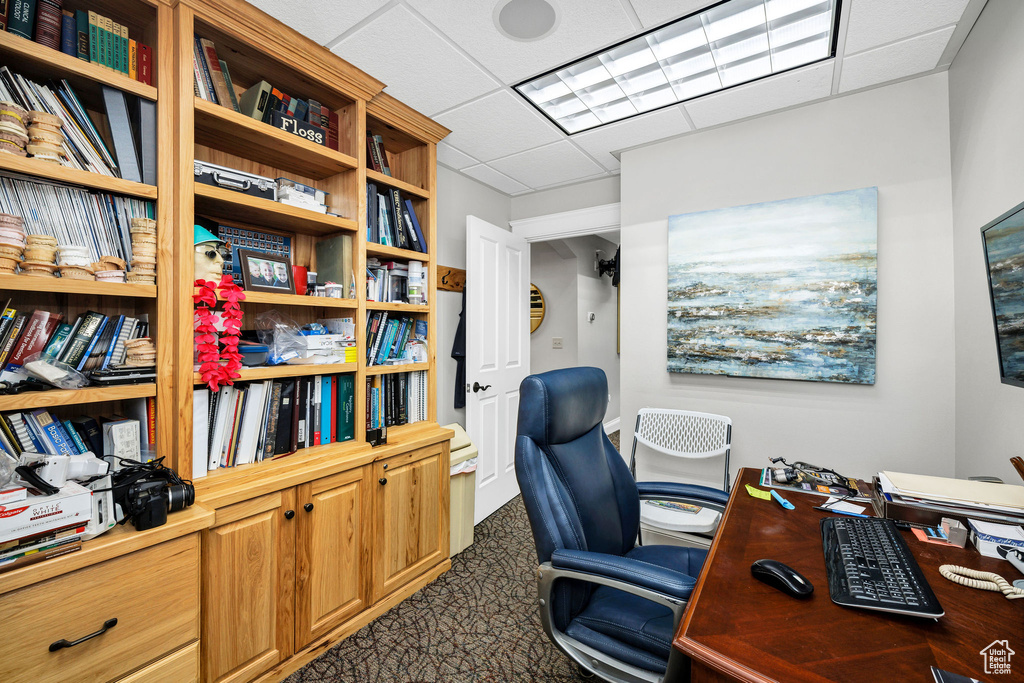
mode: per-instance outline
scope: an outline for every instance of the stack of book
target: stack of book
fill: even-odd
[[[153,218],[154,208],[152,202],[55,183],[15,174],[0,176],[0,212],[22,217],[25,232],[29,235],[47,235],[54,238],[57,245],[75,245],[87,248],[90,262],[100,262],[104,256],[113,256],[127,263],[132,262],[131,222],[132,218]]]
[[[86,373],[121,366],[126,360],[126,341],[147,336],[149,326],[145,315],[137,318],[123,315],[107,316],[94,311],[89,311],[78,316],[73,324],[63,321],[63,315],[42,310],[26,311],[11,307],[9,299],[0,319],[0,381],[16,382],[28,378],[22,365],[35,354],[62,362],[81,372]]]
[[[372,170],[382,173],[388,176],[392,176],[382,136],[373,134],[368,131],[367,138],[367,162]]]
[[[259,462],[292,453],[301,449],[354,439],[354,376],[349,374],[335,374],[258,382],[240,383],[212,392],[208,389],[195,389],[193,397],[194,417],[193,478],[203,477],[209,470]]]
[[[151,86],[153,57],[151,48],[130,37],[128,27],[90,10],[67,11],[63,9],[63,0],[8,0],[0,4],[0,29],[61,51],[67,54],[122,74]]]
[[[425,320],[417,320],[407,316],[389,316],[389,311],[374,311],[367,316],[366,345],[368,366],[385,364],[392,360],[401,360],[405,358],[406,344],[412,339],[427,340],[427,324]]]
[[[391,261],[381,262],[378,258],[369,257],[367,261],[367,301],[408,303],[408,279],[409,273],[408,264]]]
[[[427,373],[423,371],[415,371],[366,378],[367,405],[366,426],[368,430],[397,426],[427,420]]]
[[[102,97],[106,111],[106,120],[115,153],[111,153],[103,136],[85,109],[78,95],[66,80],[55,81],[47,85],[34,82],[4,66],[0,70],[0,100],[14,103],[27,110],[44,112],[59,118],[64,139],[58,161],[64,166],[147,184],[156,185],[156,104],[152,101],[130,95],[109,86],[101,86]]]
[[[0,449],[16,458],[23,453],[34,453],[52,455],[68,455],[91,454],[99,456],[116,454],[138,460],[143,452],[150,454],[155,441],[155,399],[139,399],[124,401],[125,415],[94,416],[81,415],[61,420],[45,409],[3,413],[0,417]]]
[[[367,240],[374,243],[406,249],[427,254],[427,244],[411,200],[407,199],[398,189],[383,187],[378,189],[377,184],[367,182]]]
[[[74,552],[80,550],[87,525],[92,515],[90,491],[74,482],[68,482],[59,492],[51,496],[30,495],[24,488],[10,488],[0,493],[5,515],[0,520],[0,573],[9,571]]]

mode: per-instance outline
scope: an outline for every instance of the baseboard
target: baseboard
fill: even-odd
[[[617,417],[604,423],[603,427],[606,434],[611,434],[619,430],[620,426],[620,417]]]

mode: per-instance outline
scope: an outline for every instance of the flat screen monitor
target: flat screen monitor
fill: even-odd
[[[995,326],[1001,377],[1003,383],[1024,387],[1024,202],[982,228],[991,302]]]

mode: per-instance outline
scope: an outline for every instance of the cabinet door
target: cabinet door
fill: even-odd
[[[201,642],[203,680],[207,682],[248,681],[292,654],[292,627],[294,548],[294,488],[235,504],[217,511],[216,526],[205,532],[203,549],[202,634]]]
[[[298,650],[366,608],[369,578],[369,553],[367,545],[371,512],[371,498],[367,495],[370,467],[364,467],[314,481],[297,488],[297,503],[295,601],[295,645]]]
[[[376,509],[375,513],[373,598],[376,602],[447,557],[449,537],[448,507],[449,480],[447,462],[442,456],[443,450],[439,444],[390,458],[373,464]]]

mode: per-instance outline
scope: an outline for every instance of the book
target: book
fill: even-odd
[[[10,0],[0,0],[0,31],[7,31],[7,25],[10,7]]]
[[[143,83],[149,85],[153,85],[152,78],[152,52],[150,46],[145,44],[139,43],[137,47],[138,51],[138,80]]]
[[[118,30],[121,70],[126,76],[129,72],[129,45],[128,28],[124,25],[119,25]]]
[[[72,12],[66,11],[62,11],[61,16],[60,49],[62,52],[71,56],[77,56],[77,28],[75,16]]]
[[[80,372],[84,370],[86,364],[90,361],[93,352],[102,336],[105,329],[109,321],[109,317],[103,316],[98,325],[97,329],[90,337],[80,360],[73,367]]]
[[[4,367],[6,362],[11,355],[27,319],[26,314],[19,314],[14,319],[0,348],[0,368]]]
[[[19,557],[0,560],[0,573],[10,571],[51,559],[76,552],[80,550],[83,543],[80,538],[72,543],[36,552],[28,553]]]
[[[100,57],[100,40],[99,15],[94,11],[90,10],[87,12],[88,24],[88,53],[90,62],[96,64],[101,64]]]
[[[62,314],[51,313],[47,311],[36,309],[28,320],[4,368],[7,371],[16,371],[20,369],[28,357],[43,351],[48,341],[63,318]]]
[[[291,443],[291,434],[295,381],[291,380],[280,381],[280,401],[278,421],[271,457],[290,453]]]
[[[90,46],[89,19],[88,12],[81,10],[75,10],[76,30],[76,56],[80,59],[90,62]]]
[[[320,381],[321,395],[318,409],[319,425],[318,429],[320,434],[319,443],[324,444],[332,443],[331,432],[331,416],[333,413],[331,399],[332,401],[331,376],[321,376]]]
[[[91,452],[89,447],[85,443],[73,424],[68,420],[62,421],[63,431],[72,442],[75,448],[79,454],[83,454]]]
[[[294,380],[294,389],[292,403],[292,411],[289,447],[288,452],[293,453],[299,449],[300,435],[299,424],[302,418],[304,411],[301,394],[303,383],[299,377]]]
[[[216,104],[220,104],[215,90],[211,70],[201,36],[195,35],[194,37],[195,49],[199,66],[201,81],[207,100]]]
[[[351,374],[338,375],[337,428],[337,434],[336,441],[340,442],[354,439],[355,433],[354,400],[355,376]]]
[[[111,18],[101,15],[100,14],[103,44],[102,47],[102,54],[104,58],[103,64],[110,70],[114,70],[114,24]]]
[[[128,75],[131,79],[138,80],[138,46],[137,41],[133,39],[128,39]]]
[[[77,451],[65,435],[60,427],[60,423],[55,421],[46,409],[39,409],[29,413],[30,418],[40,430],[44,446],[52,455],[76,455]]]
[[[135,141],[131,126],[126,96],[124,92],[101,84],[101,89],[109,127],[119,170],[119,174],[122,179],[137,182],[143,182],[139,161],[138,151],[135,145]]]
[[[238,101],[240,113],[257,120],[263,120],[269,101],[272,87],[267,81],[263,80],[244,91]]]
[[[339,117],[336,111],[330,110],[328,114],[329,123],[327,139],[328,137],[328,146],[333,149],[340,150],[340,122]]]
[[[121,37],[121,26],[118,22],[111,21],[110,34],[111,32],[111,44],[110,48],[111,54],[111,65],[115,72],[124,73],[126,69],[122,62],[122,53],[120,45]]]
[[[32,40],[34,33],[34,27],[36,16],[36,0],[8,0],[11,4],[7,24],[7,30],[11,33],[27,39]]]
[[[282,403],[285,383],[280,381],[273,381],[271,385],[267,416],[267,422],[260,460],[269,459],[273,457],[276,448],[279,425],[283,422],[282,413],[285,408]]]
[[[82,439],[88,445],[88,450],[99,456],[104,454],[103,441],[103,436],[99,425],[94,417],[84,416],[73,417],[70,421]]]
[[[221,69],[221,64],[214,44],[211,40],[200,37],[199,41],[204,59],[205,67],[209,75],[209,80],[216,95],[217,104],[229,108],[234,108],[229,94],[226,80]]]
[[[227,92],[230,102],[230,106],[237,112],[241,112],[240,105],[233,85],[228,66],[225,61],[221,60],[219,62],[221,72],[225,81]]]
[[[157,109],[156,102],[136,96],[127,97],[129,121],[135,148],[139,162],[141,182],[155,186],[157,182]]]
[[[427,253],[427,243],[419,222],[411,200],[405,199],[405,215],[411,224],[415,238],[415,249],[423,253]]]
[[[36,14],[34,32],[34,41],[53,49],[59,50],[61,46],[62,18],[62,5],[60,0],[36,0]]]
[[[108,350],[113,342],[115,332],[114,327],[117,320],[107,317],[101,324],[100,328],[90,344],[87,355],[80,364],[78,369],[83,372],[89,372],[101,369]]]

